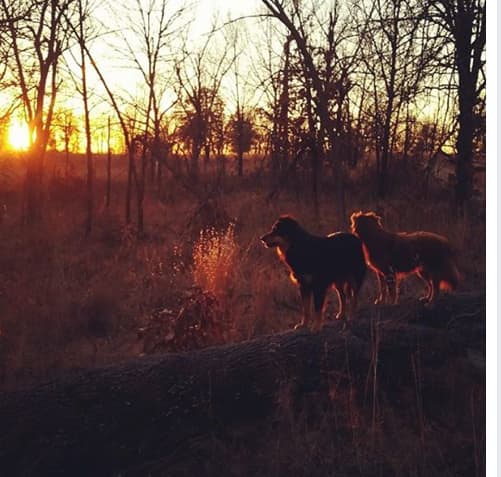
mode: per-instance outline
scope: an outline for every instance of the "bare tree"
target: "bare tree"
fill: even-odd
[[[275,46],[275,38],[278,34],[275,21],[267,18],[261,29],[261,36],[253,36],[250,41],[254,44],[256,60],[252,64],[251,72],[254,88],[260,92],[260,101],[262,105],[259,111],[261,117],[260,148],[269,154],[272,172],[272,181],[276,181],[278,175],[283,174],[288,167],[290,150],[289,143],[289,108],[290,46],[291,40],[290,36],[282,35],[282,53],[277,53]]]
[[[210,50],[215,48],[214,42],[217,28],[214,26],[199,49],[195,53],[190,53],[185,49],[183,53],[183,58],[178,61],[176,67],[178,99],[180,97],[181,117],[185,138],[189,139],[191,144],[191,151],[190,172],[195,180],[199,170],[199,159],[201,152],[205,150],[205,158],[207,163],[212,145],[212,135],[216,123],[224,120],[224,103],[220,95],[222,81],[234,61],[225,49],[215,54]]]
[[[111,144],[111,119],[108,115],[107,122],[107,159],[106,190],[106,207],[109,208],[111,203],[111,159],[112,155]]]
[[[113,92],[101,69],[95,60],[86,42],[80,41],[80,29],[71,22],[69,24],[72,32],[78,40],[88,59],[102,84],[111,103],[112,107],[116,114],[123,134],[125,145],[127,149],[129,158],[128,177],[128,185],[126,194],[125,209],[125,220],[128,225],[131,220],[131,184],[134,179],[137,191],[138,186],[135,159],[135,147],[133,139],[133,129],[127,120],[128,119],[125,113],[122,109],[119,104],[117,95]]]
[[[485,0],[438,0],[424,2],[429,14],[429,19],[438,26],[441,32],[446,34],[447,43],[453,46],[454,52],[453,68],[457,75],[457,94],[459,113],[458,118],[459,128],[456,140],[456,182],[455,193],[456,205],[460,213],[464,212],[464,205],[471,196],[473,187],[473,147],[475,132],[475,109],[485,94],[485,70],[486,14]]]
[[[242,177],[244,173],[243,160],[243,154],[250,151],[254,135],[253,126],[251,119],[250,112],[245,112],[238,107],[235,113],[230,120],[229,124],[230,130],[230,136],[231,144],[237,155],[237,172],[238,176]]]
[[[319,133],[314,135],[313,139],[315,147],[311,154],[313,162],[313,187],[315,191],[319,164],[318,157],[322,155],[323,138],[327,138],[327,157],[329,162],[335,165],[335,176],[338,208],[340,217],[346,217],[346,209],[344,191],[344,176],[343,163],[340,157],[335,157],[336,146],[338,145],[338,133],[331,109],[331,101],[334,89],[332,85],[342,80],[337,71],[331,71],[327,74],[324,73],[326,55],[321,55],[319,59],[316,54],[319,44],[330,44],[331,52],[334,45],[334,28],[337,16],[337,2],[330,4],[326,7],[319,2],[308,2],[308,9],[301,1],[261,0],[271,15],[280,21],[285,27],[294,41],[301,59],[303,72],[306,82],[307,102],[313,103],[320,128]],[[326,29],[322,27],[323,23],[322,16],[327,16],[330,27]],[[313,24],[319,25],[314,35],[308,28]],[[318,200],[314,198],[316,211],[318,215]],[[310,115],[310,121],[312,129],[317,121],[312,121]]]
[[[410,111],[414,101],[423,87],[438,49],[436,37],[428,35],[421,30],[423,13],[418,3],[412,0],[392,0],[384,1],[378,0],[371,4],[363,3],[353,5],[358,24],[358,33],[362,47],[360,51],[365,68],[370,78],[372,105],[373,131],[378,173],[377,190],[380,197],[387,195],[388,180],[388,171],[401,128],[410,125]]]
[[[72,11],[76,6],[75,0],[46,0],[26,2],[0,0],[0,6],[2,15],[7,25],[12,52],[12,74],[19,86],[24,112],[29,126],[31,145],[28,154],[25,206],[25,219],[30,222],[40,217],[42,209],[42,185],[44,166],[44,159],[48,141],[59,84],[59,63],[62,55],[68,46],[70,34],[66,19],[72,16]]]
[[[234,113],[229,122],[232,146],[237,155],[237,174],[241,177],[244,173],[244,168],[243,155],[250,150],[253,137],[253,128],[250,109],[251,90],[248,77],[244,75],[240,60],[246,48],[248,41],[245,28],[230,28],[231,23],[227,28],[229,34],[225,39],[226,44],[232,45],[232,71],[234,80],[232,86],[232,94],[235,105]]]
[[[85,24],[87,20],[89,4],[86,0],[84,5],[83,0],[78,0],[78,39],[80,50],[80,57],[81,61],[80,66],[81,71],[82,97],[84,108],[84,116],[86,147],[87,169],[87,196],[86,200],[87,204],[87,213],[85,225],[85,231],[86,235],[90,235],[92,229],[94,202],[93,191],[94,183],[94,170],[92,152],[92,145],[89,106],[89,98],[87,80],[86,53],[85,48],[87,33],[85,30]]]
[[[72,110],[68,109],[59,109],[54,113],[53,130],[53,134],[56,135],[58,142],[62,142],[64,146],[65,160],[64,172],[65,178],[69,176],[70,165],[69,154],[70,156],[70,151],[74,146],[74,144],[78,138],[77,135],[79,131],[76,118]]]
[[[135,0],[133,9],[126,16],[126,27],[123,31],[122,38],[127,48],[127,54],[141,75],[147,90],[147,99],[143,118],[139,118],[143,126],[141,154],[141,163],[137,194],[138,206],[138,229],[141,234],[144,229],[144,218],[143,205],[145,192],[147,161],[150,157],[150,177],[153,184],[156,161],[161,168],[161,125],[165,115],[175,102],[165,100],[167,90],[172,87],[170,81],[173,75],[172,62],[173,56],[172,49],[175,44],[175,35],[180,33],[181,28],[185,26],[185,18],[189,5],[183,5],[179,6],[168,0]],[[124,12],[129,10],[123,6]]]
[[[16,86],[9,69],[9,64],[11,60],[12,50],[12,42],[10,41],[9,24],[13,21],[7,17],[5,12],[0,9],[0,90],[5,93],[11,91],[13,92],[12,97],[16,98],[15,87]],[[2,131],[5,135],[8,124],[12,113],[18,106],[18,101],[14,99],[9,104],[5,104],[0,107],[0,123],[2,126]],[[19,16],[18,20],[29,13],[26,9],[15,10]]]
[[[276,104],[273,108],[273,133],[272,140],[273,154],[272,167],[276,170],[287,171],[290,157],[290,141],[289,137],[290,129],[290,115],[289,111],[291,103],[290,85],[291,81],[291,44],[292,38],[288,34],[284,41],[283,50],[283,66],[279,72],[278,83],[279,93],[275,96]]]

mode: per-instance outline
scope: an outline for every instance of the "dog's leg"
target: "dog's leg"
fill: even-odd
[[[356,311],[357,305],[357,288],[353,286],[354,285],[348,282],[345,285],[346,304],[348,310],[347,315],[348,319],[352,319]]]
[[[338,297],[338,301],[339,305],[338,312],[336,315],[336,320],[344,319],[345,318],[346,306],[346,296],[342,286],[335,286],[335,289],[337,293]]]
[[[426,290],[426,292],[424,296],[420,297],[419,301],[426,303],[430,301],[430,299],[432,292],[433,284],[430,278],[427,273],[421,270],[420,270],[416,273],[422,280],[425,284]]]
[[[391,304],[396,304],[398,301],[398,285],[395,274],[392,270],[391,272],[385,275],[385,278],[387,289],[388,302]]]
[[[436,297],[439,293],[440,289],[440,281],[436,276],[432,276],[430,282],[430,293],[429,298],[427,302],[428,304],[433,302]]]
[[[345,314],[348,319],[351,319],[353,314],[355,310],[357,298],[356,297],[355,288],[353,288],[353,284],[348,281],[342,284],[345,300],[344,308],[345,310]]]
[[[383,304],[386,302],[387,292],[387,287],[386,282],[385,275],[378,273],[376,274],[377,278],[379,291],[379,296],[375,299],[375,304]]]
[[[315,287],[313,295],[314,301],[314,311],[315,313],[313,327],[318,330],[321,329],[323,322],[323,317],[326,294],[329,287],[321,286],[319,287]]]
[[[302,300],[303,317],[300,323],[295,325],[294,329],[298,329],[308,327],[310,320],[311,316],[312,300],[313,296],[312,291],[309,287],[304,285],[300,285],[299,290],[300,288],[301,302]]]

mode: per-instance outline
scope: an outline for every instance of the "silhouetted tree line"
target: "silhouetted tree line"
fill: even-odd
[[[213,159],[221,175],[226,173],[225,155],[235,155],[237,175],[245,175],[244,155],[251,152],[267,159],[274,187],[305,166],[310,180],[312,203],[318,213],[319,178],[331,173],[340,215],[345,215],[346,169],[371,162],[375,166],[374,188],[381,199],[390,192],[389,174],[395,161],[430,160],[446,144],[453,146],[456,168],[454,194],[456,207],[461,213],[473,194],[474,157],[485,149],[485,0],[378,0],[374,2],[302,0],[263,0],[258,20],[214,24],[201,43],[192,41],[188,34],[191,20],[188,5],[172,5],[166,0],[136,1],[126,5],[113,2],[98,5],[120,21],[121,32],[111,46],[139,75],[141,84],[134,92],[113,89],[103,60],[94,53],[106,30],[97,20],[97,4],[90,0],[40,1],[0,0],[0,83],[13,102],[0,111],[4,123],[17,111],[23,114],[29,126],[31,143],[28,153],[24,208],[25,222],[34,222],[42,215],[45,155],[53,136],[62,138],[68,159],[72,135],[85,130],[88,185],[86,232],[92,231],[93,201],[92,104],[102,100],[88,88],[89,71],[98,76],[121,130],[130,162],[125,207],[126,222],[132,221],[132,202],[135,198],[138,230],[144,230],[143,204],[146,192],[163,188],[162,173],[185,174],[194,182]],[[69,83],[82,99],[85,126],[78,128],[73,117],[58,106],[68,93]],[[174,157],[185,158],[185,169],[173,166]]]

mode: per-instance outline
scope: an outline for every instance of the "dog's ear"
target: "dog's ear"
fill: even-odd
[[[284,222],[295,223],[299,222],[295,219],[295,217],[289,214],[284,214],[280,216],[277,222]]]
[[[276,224],[278,226],[285,227],[288,229],[293,229],[299,227],[299,223],[292,215],[286,214],[288,215],[281,215],[277,221]]]
[[[354,226],[356,221],[359,217],[363,215],[363,213],[360,209],[359,211],[353,212],[350,217],[350,222],[352,227]]]
[[[381,216],[375,213],[376,212],[371,212],[372,217],[374,218],[379,226],[382,227],[382,220]]]
[[[359,215],[362,216],[366,218],[366,219],[370,219],[374,222],[381,228],[383,227],[382,224],[382,218],[377,214],[373,211],[368,211],[370,212],[362,213]]]

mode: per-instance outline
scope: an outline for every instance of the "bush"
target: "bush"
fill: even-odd
[[[218,230],[214,228],[202,229],[198,238],[195,242],[193,248],[193,278],[195,285],[207,292],[213,293],[215,296],[220,297],[227,295],[232,289],[232,283],[234,276],[236,262],[238,254],[238,246],[235,240],[235,227],[234,223],[230,223],[224,230]]]

